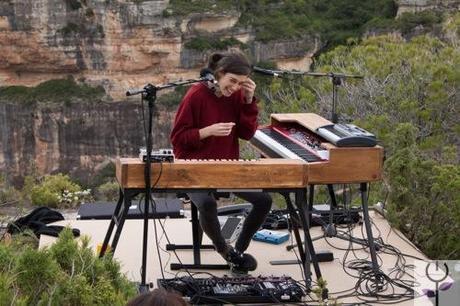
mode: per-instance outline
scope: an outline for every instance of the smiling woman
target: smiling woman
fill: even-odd
[[[251,65],[244,54],[237,52],[223,54],[217,53],[211,56],[207,69],[211,70],[217,82],[202,83],[192,86],[182,100],[177,112],[171,136],[175,156],[180,159],[239,159],[239,138],[249,140],[255,133],[257,126],[257,117],[258,113],[257,100],[254,96],[256,85],[249,77],[251,70]],[[191,193],[187,195],[200,212],[200,221],[203,231],[209,236],[218,252],[228,261],[234,272],[241,273],[256,269],[257,262],[251,255],[243,253],[247,248],[252,237],[262,224],[271,207],[272,200],[267,193],[249,192],[241,192],[234,194],[253,204],[253,208],[246,219],[241,233],[234,248],[226,244],[220,230],[220,226],[217,216],[216,196],[212,193]]]

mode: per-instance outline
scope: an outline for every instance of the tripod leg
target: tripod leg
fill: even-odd
[[[296,192],[296,205],[300,212],[300,215],[304,232],[304,243],[305,253],[311,256],[303,256],[302,260],[304,264],[304,271],[306,278],[307,286],[311,286],[311,275],[310,262],[312,262],[314,267],[317,278],[318,279],[322,277],[321,274],[316,254],[313,245],[309,231],[310,228],[309,223],[309,219],[308,215],[311,213],[307,207],[306,196],[306,189],[301,189]]]
[[[122,209],[120,214],[119,214],[117,227],[112,243],[112,253],[116,253],[115,252],[122,229],[128,213],[129,208],[131,205],[131,196],[127,190],[125,190],[124,199],[124,204],[123,209]]]
[[[292,202],[289,196],[289,193],[282,193],[282,194],[285,199],[286,204],[290,214],[291,218],[292,227],[297,245],[297,246],[301,246],[299,248],[299,254],[302,259],[305,255],[302,245],[302,243],[299,231],[299,217],[293,206]]]
[[[101,258],[104,256],[108,246],[114,227],[117,222],[120,210],[121,209],[124,198],[123,193],[121,189],[119,189],[119,198],[108,228],[107,232],[105,236],[103,244],[100,251],[99,256]]]

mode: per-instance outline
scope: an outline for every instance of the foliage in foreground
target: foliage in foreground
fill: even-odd
[[[48,249],[37,249],[27,244],[20,244],[21,236],[14,238],[13,243],[0,242],[0,305],[123,305],[136,294],[135,286],[120,272],[120,265],[110,257],[100,258],[96,257],[90,247],[88,238],[82,238],[80,242],[74,239],[70,229],[66,228],[61,233],[56,243]]]

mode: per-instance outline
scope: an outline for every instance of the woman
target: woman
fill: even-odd
[[[208,69],[212,71],[217,83],[199,83],[190,88],[179,106],[171,135],[171,140],[176,158],[183,159],[239,159],[239,138],[249,140],[256,132],[258,110],[254,93],[256,85],[249,77],[251,66],[248,60],[242,53],[234,52],[223,54],[216,53],[212,55],[208,64]],[[270,210],[272,201],[270,196],[266,193],[256,192],[239,192],[234,194],[251,203],[253,208],[245,220],[241,233],[233,248],[226,243],[221,233],[217,213],[216,196],[212,193],[190,193],[188,196],[200,212],[200,223],[203,230],[212,241],[217,251],[226,259],[234,273],[244,273],[255,270],[258,262],[251,255],[244,253],[248,246],[252,237],[262,224]]]

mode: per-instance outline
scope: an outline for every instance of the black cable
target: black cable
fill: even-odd
[[[157,232],[156,216],[155,218],[156,212],[156,203],[152,196],[151,195],[151,200],[153,208],[153,218],[154,230],[156,245],[157,253],[160,266],[161,267],[163,267],[162,262],[159,246],[158,231]],[[161,269],[162,278],[165,279],[163,269]],[[162,228],[164,227],[162,226],[161,226]],[[161,220],[160,223],[161,225]]]

